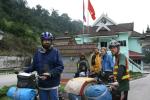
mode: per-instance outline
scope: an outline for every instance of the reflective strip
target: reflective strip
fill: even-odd
[[[126,75],[122,77],[122,80],[127,79],[129,79],[130,75]]]
[[[118,73],[118,66],[114,66],[114,72],[113,70],[114,78],[115,82],[117,77],[116,76]]]
[[[118,66],[114,66],[114,69],[118,69]]]
[[[118,74],[118,66],[114,66],[114,69],[113,74],[116,75]]]
[[[113,72],[114,75],[117,75],[117,72]]]

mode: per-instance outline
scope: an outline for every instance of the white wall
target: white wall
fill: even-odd
[[[128,57],[129,57],[128,49],[129,51],[128,44],[129,44],[128,39],[128,32],[122,32],[118,34],[118,40],[117,38],[118,42],[120,40],[126,40],[126,46],[120,46],[120,52],[124,54]]]
[[[141,47],[139,40],[138,42],[138,38],[129,38],[129,50],[134,51],[140,53],[142,53],[142,45]]]

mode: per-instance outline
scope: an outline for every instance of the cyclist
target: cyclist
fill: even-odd
[[[40,100],[58,100],[58,87],[60,83],[60,78],[62,71],[63,73],[64,66],[62,61],[61,56],[58,50],[59,49],[54,48],[52,44],[53,44],[53,40],[54,38],[52,34],[53,33],[47,32],[43,32],[41,35],[41,41],[42,47],[38,48],[35,53],[33,58],[33,62],[31,66],[27,69],[24,71],[28,73],[30,72],[37,71],[40,77],[38,81],[39,92],[39,96]]]
[[[113,100],[127,100],[129,88],[129,78],[130,80],[128,65],[128,61],[125,55],[121,53],[120,52],[120,43],[118,41],[114,41],[114,40],[110,42],[109,48],[114,56],[115,56],[115,63],[113,73],[114,77],[114,81],[116,82],[112,83],[112,85],[117,86],[118,86],[117,90],[115,94],[113,94]]]

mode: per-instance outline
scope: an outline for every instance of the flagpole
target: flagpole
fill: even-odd
[[[87,9],[87,31],[89,34],[89,11]],[[89,0],[88,1],[88,3],[89,3]],[[88,4],[88,5],[89,5],[89,4]]]
[[[84,33],[84,18],[82,22],[83,23],[82,30],[83,35]]]
[[[84,35],[84,22],[86,21],[84,13],[85,13],[85,9],[84,0],[83,1],[83,17],[82,15],[83,19],[83,23],[82,32]]]
[[[89,12],[87,12],[87,29],[88,27],[87,31],[89,34]]]
[[[83,1],[83,17],[82,15],[83,19],[83,26],[82,29],[83,27],[82,33],[82,37],[83,43],[84,45],[84,36],[83,38],[84,30],[84,23],[86,20],[85,16],[84,12],[85,14],[85,9],[84,0]]]
[[[83,22],[82,33],[82,38],[84,44],[84,36],[83,38],[84,30],[84,20]]]

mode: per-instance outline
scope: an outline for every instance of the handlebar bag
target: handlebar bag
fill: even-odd
[[[17,87],[20,88],[30,88],[34,89],[37,88],[36,79],[35,75],[33,74],[28,75],[18,74],[17,77],[18,81],[17,79]]]

